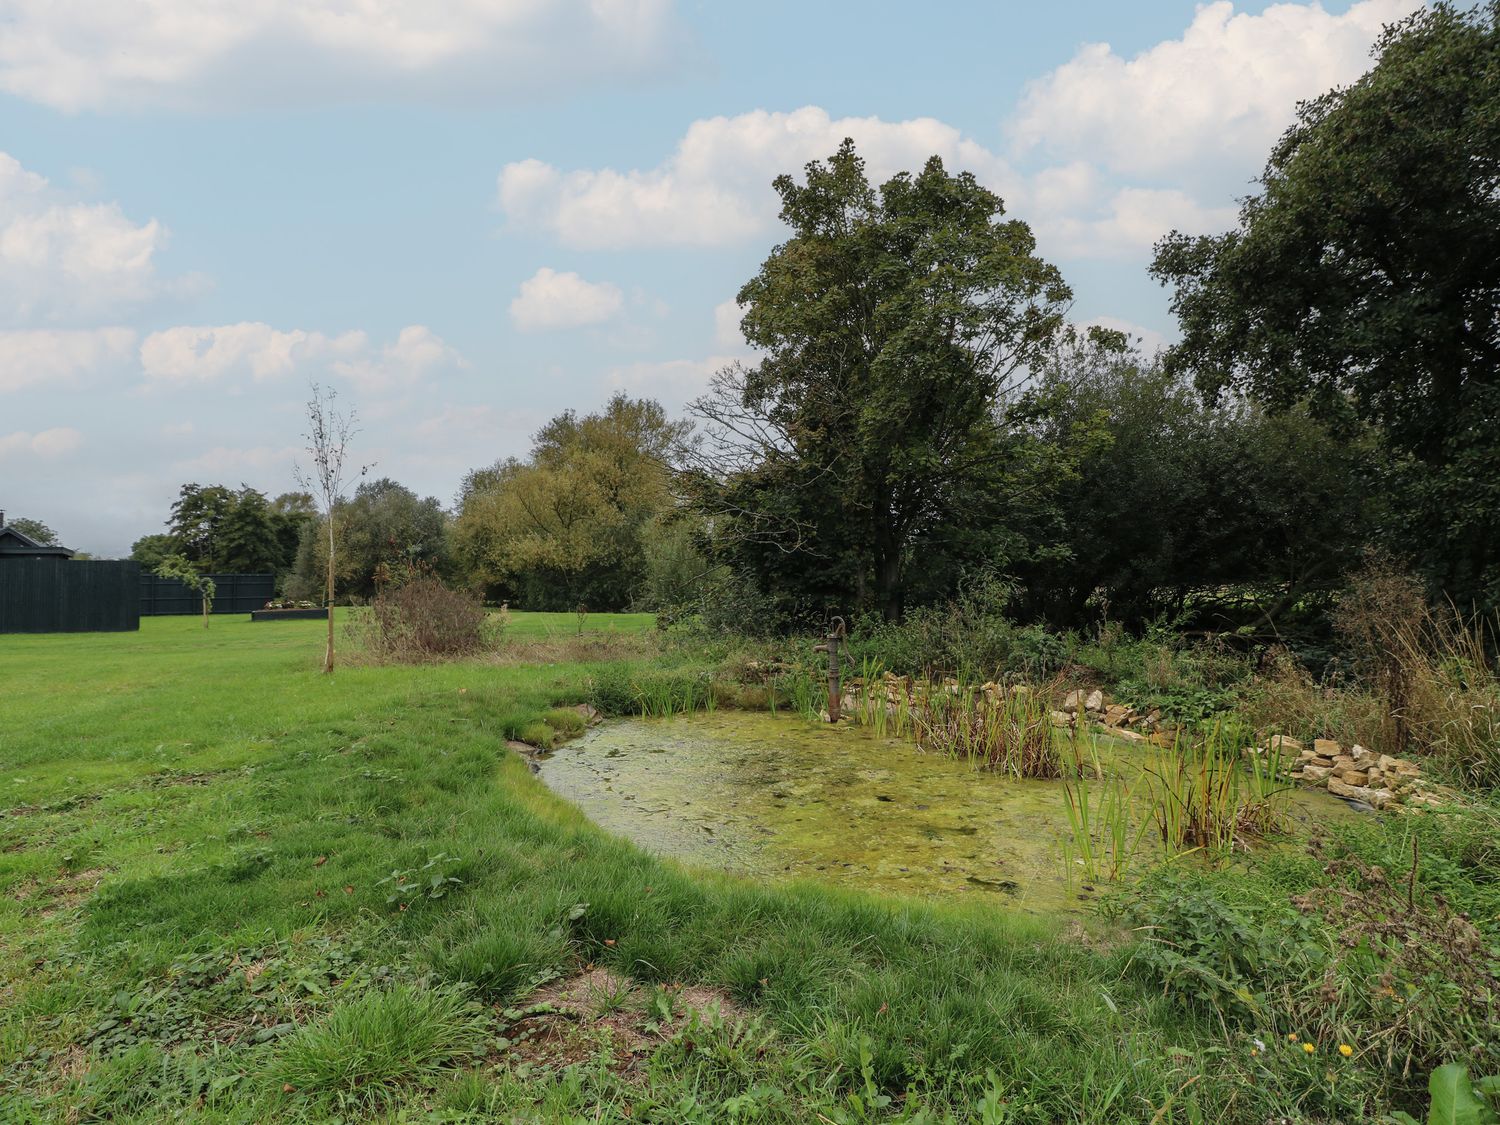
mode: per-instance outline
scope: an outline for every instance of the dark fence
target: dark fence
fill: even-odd
[[[30,633],[128,631],[139,629],[140,601],[140,565],[131,561],[75,561],[64,558],[0,558],[0,633]]]
[[[268,574],[213,574],[205,576],[213,580],[216,588],[212,609],[213,613],[244,613],[263,608],[275,595],[275,575]],[[177,579],[163,578],[149,572],[141,574],[139,588],[139,611],[142,616],[202,614],[201,596]]]

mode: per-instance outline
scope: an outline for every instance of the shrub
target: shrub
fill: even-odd
[[[372,601],[367,614],[361,614],[350,623],[365,648],[386,659],[409,661],[470,655],[491,645],[504,625],[504,618],[487,615],[480,600],[473,594],[452,589],[435,577],[422,576],[379,593]]]

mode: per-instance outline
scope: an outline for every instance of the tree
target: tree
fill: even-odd
[[[23,517],[19,517],[4,523],[7,527],[29,538],[41,546],[56,546],[61,545],[55,532],[42,521]]]
[[[774,181],[791,234],[738,294],[745,338],[765,356],[753,366],[732,366],[719,374],[711,392],[690,407],[707,429],[690,462],[699,503],[712,521],[718,557],[754,574],[769,589],[801,586],[826,605],[873,605],[890,620],[901,615],[915,556],[929,547],[974,549],[945,538],[980,514],[973,506],[1003,498],[1028,446],[1005,423],[1002,406],[1059,328],[1070,293],[1057,270],[1036,256],[1033,234],[1024,222],[1004,218],[1003,202],[966,172],[950,176],[936,156],[916,176],[902,172],[874,191],[850,140],[828,160],[807,165],[805,185],[785,175]]]
[[[157,566],[154,571],[157,576],[181,581],[187,587],[200,595],[202,607],[204,629],[209,628],[213,600],[216,594],[216,585],[212,579],[201,573],[193,563],[181,554],[172,554],[164,558]]]
[[[368,599],[390,583],[419,569],[441,573],[449,569],[448,518],[437,498],[422,498],[396,481],[384,478],[359,483],[352,498],[337,503],[336,562],[335,571],[337,588],[344,595]],[[304,543],[296,564],[296,591],[315,589],[317,576],[326,571],[327,534],[321,519],[315,517],[305,525]]]
[[[301,486],[321,503],[327,535],[326,589],[328,612],[327,636],[323,672],[331,675],[335,662],[333,609],[336,557],[335,538],[335,515],[346,485],[348,444],[357,433],[355,412],[341,413],[335,407],[337,392],[313,382],[307,408],[308,418],[307,451],[313,461],[310,473],[297,466],[296,473]],[[359,476],[363,477],[370,466],[359,469]]]
[[[554,418],[535,435],[529,462],[508,460],[470,474],[464,485],[455,530],[458,552],[470,574],[480,583],[531,608],[569,609],[583,603],[597,609],[624,609],[636,599],[646,574],[646,536],[653,521],[673,507],[669,452],[686,438],[689,425],[668,420],[660,404],[616,393],[601,412],[580,417],[571,410]]]
[[[224,573],[256,573],[278,570],[287,564],[270,505],[264,494],[244,484],[236,491],[221,485],[202,486],[191,482],[182,486],[171,510],[169,533],[178,551],[202,571]]]
[[[1306,400],[1317,417],[1348,429],[1355,419],[1377,426],[1395,457],[1391,483],[1405,501],[1394,529],[1425,557],[1428,576],[1461,600],[1500,605],[1500,3],[1492,0],[1470,11],[1439,3],[1388,28],[1377,45],[1375,67],[1353,84],[1305,104],[1269,157],[1260,193],[1244,201],[1237,230],[1215,237],[1169,236],[1158,246],[1152,273],[1170,286],[1184,339],[1168,353],[1169,370],[1192,373],[1205,390],[1239,389],[1280,410]]]
[[[159,533],[141,537],[133,543],[129,559],[139,562],[144,569],[154,572],[169,555],[180,554],[181,546],[176,537],[168,533]]]

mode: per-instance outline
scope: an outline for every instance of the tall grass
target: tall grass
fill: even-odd
[[[1285,815],[1280,805],[1289,785],[1283,782],[1278,752],[1272,749],[1268,758],[1250,754],[1248,769],[1243,762],[1240,741],[1225,724],[1216,723],[1195,740],[1179,737],[1173,747],[1161,754],[1147,771],[1152,780],[1151,809],[1161,840],[1170,856],[1200,850],[1215,858],[1246,848],[1251,839],[1272,835],[1285,830]]]
[[[1099,776],[1095,781],[1085,769],[1075,779],[1065,780],[1063,786],[1064,807],[1068,820],[1070,839],[1063,844],[1064,862],[1070,884],[1079,867],[1086,882],[1115,881],[1128,874],[1138,860],[1151,821],[1149,817],[1136,816],[1134,805],[1139,782]]]
[[[1057,778],[1064,774],[1064,764],[1055,744],[1048,703],[1049,689],[1032,691],[1020,686],[1007,690],[992,684],[979,686],[950,683],[936,684],[884,672],[877,661],[866,660],[855,686],[852,718],[881,735],[912,738],[924,749],[1022,778]]]

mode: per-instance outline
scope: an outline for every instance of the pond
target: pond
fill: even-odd
[[[1061,783],[1004,777],[922,751],[906,740],[878,737],[865,730],[761,713],[721,711],[692,717],[620,721],[602,726],[540,760],[540,776],[552,790],[577,804],[596,824],[659,854],[762,878],[807,877],[889,892],[920,895],[987,895],[1025,910],[1050,913],[1077,907],[1090,890],[1066,879],[1062,847],[1069,836]],[[1303,830],[1315,819],[1351,814],[1339,801],[1312,793],[1292,793],[1287,810]],[[1132,750],[1111,740],[1100,740],[1100,753],[1125,758]]]

